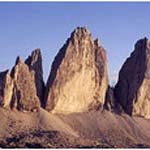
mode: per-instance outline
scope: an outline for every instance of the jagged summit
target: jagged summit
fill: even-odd
[[[81,38],[79,37],[90,36],[91,35],[89,31],[86,27],[78,27],[71,33],[71,37],[78,37]]]
[[[33,51],[32,52],[30,56],[28,56],[28,57],[25,61],[26,64],[31,64],[29,65],[34,66],[34,64],[39,58],[39,63],[43,62],[42,61],[42,59],[41,50],[38,48]],[[43,69],[42,72],[43,74]],[[42,65],[41,63],[40,65]]]
[[[23,62],[20,56],[17,56],[15,64],[16,65],[20,63],[24,63]]]
[[[97,37],[94,41],[95,45],[98,47],[100,47],[101,46],[100,41]]]
[[[94,42],[95,46],[100,47],[102,47],[100,40],[97,38],[94,40],[91,33],[90,32],[87,27],[77,27],[71,34],[70,39],[69,37],[66,43],[69,43],[69,41],[73,41],[74,44],[77,44],[78,41],[78,44],[82,44],[82,40],[91,40],[89,41]]]
[[[135,45],[135,49],[138,49],[143,47],[144,49],[148,48],[150,48],[150,40],[146,37],[143,38],[137,41]],[[144,47],[145,47],[146,48],[144,48]]]

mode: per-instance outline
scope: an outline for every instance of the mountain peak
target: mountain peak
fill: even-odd
[[[150,105],[149,98],[150,94],[149,93],[150,81],[149,83],[150,75],[150,42],[148,38],[145,38],[141,39],[136,42],[134,51],[131,53],[130,57],[126,60],[121,69],[119,74],[119,78],[118,82],[115,87],[115,95],[117,99],[121,104],[126,113],[130,114],[131,115],[135,115],[142,116],[146,118],[150,118],[149,105]]]
[[[44,102],[43,98],[45,85],[44,86],[43,74],[42,59],[41,50],[39,49],[35,49],[31,54],[25,61],[25,62],[28,66],[31,72],[34,71],[34,77],[36,88],[37,95],[39,98],[41,102],[41,104],[44,108]]]
[[[52,67],[48,80],[46,90],[45,98],[47,102],[46,109],[49,111],[66,113],[75,112],[83,112],[93,110],[97,110],[103,105],[108,84],[107,79],[107,63],[106,54],[102,47],[99,46],[99,40],[94,41],[89,31],[84,27],[77,27],[72,33],[70,38],[68,42],[62,47],[56,56],[54,61]]]

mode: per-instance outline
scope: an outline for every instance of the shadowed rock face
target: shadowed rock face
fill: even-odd
[[[4,72],[1,72],[0,75],[0,106],[7,107],[9,107],[13,92],[13,88],[14,86],[12,78],[11,78],[9,70],[8,70]]]
[[[116,84],[114,93],[117,100],[122,106],[126,113],[130,114],[131,115],[135,115],[142,116],[146,118],[150,118],[150,69],[150,41],[146,38],[145,38],[138,41],[135,46],[135,50],[131,53],[130,57],[126,60],[120,71],[118,83]]]
[[[115,108],[115,104],[114,91],[112,90],[115,90],[111,87],[109,85],[106,93],[105,101],[104,105],[104,109],[105,108],[110,111],[113,111]]]
[[[59,113],[82,112],[92,110],[96,110],[104,104],[105,95],[107,88],[108,84],[107,75],[107,62],[106,53],[103,47],[99,44],[98,40],[93,40],[90,33],[86,28],[78,27],[71,35],[71,37],[67,40],[66,44],[62,47],[56,56],[54,61],[52,67],[46,87],[45,99],[47,100],[46,107],[47,110]]]
[[[16,61],[16,63],[11,73],[12,79],[13,77],[14,83],[13,94],[11,104],[11,108],[17,107],[18,110],[29,111],[36,109],[39,107],[39,98],[37,97],[35,84],[34,79],[34,71],[32,72],[32,76],[27,65],[18,57]]]
[[[28,57],[25,61],[25,62],[29,67],[29,69],[32,73],[32,71],[36,72],[34,74],[34,78],[36,86],[36,91],[37,95],[39,98],[41,102],[42,107],[44,104],[44,91],[45,87],[43,77],[42,59],[42,57],[40,49],[37,49],[33,51],[31,55],[31,56]]]

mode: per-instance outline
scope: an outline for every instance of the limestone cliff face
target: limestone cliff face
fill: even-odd
[[[34,72],[34,78],[36,87],[36,91],[37,95],[39,98],[41,102],[42,107],[44,104],[44,91],[45,87],[43,77],[42,59],[42,57],[40,49],[37,49],[33,51],[31,55],[31,56],[28,57],[25,61],[25,62],[28,66],[31,73],[31,75],[34,70],[35,74]]]
[[[31,111],[38,108],[40,102],[36,92],[36,89],[34,79],[34,70],[32,73],[33,75],[31,75],[31,72],[29,70],[28,66],[18,57],[16,61],[16,63],[13,69],[12,70],[11,75],[14,81],[13,95],[12,97],[11,104],[10,104],[12,108],[16,108],[15,107],[19,110],[26,111]]]
[[[116,84],[114,93],[117,100],[122,106],[126,113],[130,114],[131,115],[135,115],[142,116],[146,118],[150,118],[150,41],[146,38],[145,38],[138,41],[135,46],[135,50],[131,53],[130,57],[126,60],[120,71],[118,83]]]
[[[0,75],[0,106],[7,107],[11,106],[10,105],[11,100],[13,92],[13,88],[14,86],[12,78],[11,78],[9,70],[8,70],[4,72],[1,72]]]
[[[90,33],[86,28],[78,27],[71,35],[71,36],[67,41],[65,45],[61,48],[54,61],[51,70],[46,87],[45,99],[47,100],[46,107],[47,110],[59,113],[81,112],[88,111],[93,109],[95,110],[104,104],[105,95],[107,88],[108,84],[107,73],[107,62],[106,53],[103,47],[99,44],[98,40],[93,40]]]

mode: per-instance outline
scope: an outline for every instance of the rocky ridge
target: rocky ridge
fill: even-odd
[[[0,73],[0,103],[1,107],[10,108],[16,108],[22,111],[31,111],[36,110],[41,106],[50,112],[57,113],[88,112],[94,110],[98,110],[102,108],[115,112],[119,112],[123,111],[127,114],[141,116],[145,118],[150,118],[150,96],[149,92],[150,86],[149,82],[150,74],[150,41],[146,38],[139,40],[135,45],[135,49],[126,61],[120,71],[118,82],[114,88],[110,87],[108,82],[107,67],[107,58],[105,50],[98,40],[99,39],[94,40],[86,27],[77,27],[72,33],[62,48],[60,49],[53,62],[46,86],[44,84],[43,78],[42,57],[40,49],[34,50],[28,58],[23,62],[20,57],[17,58],[16,63],[12,70],[13,71],[5,71]]]

